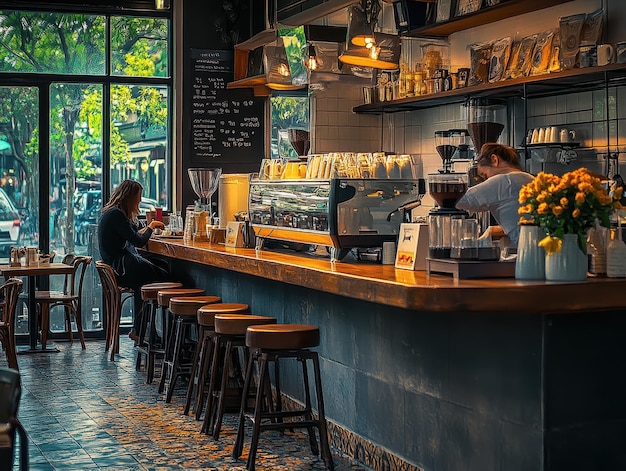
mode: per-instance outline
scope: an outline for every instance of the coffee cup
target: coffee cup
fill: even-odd
[[[539,143],[539,130],[538,128],[534,128],[532,131],[531,142],[531,144],[535,144]]]
[[[263,159],[261,163],[261,167],[259,175],[260,179],[280,179],[283,173],[284,169],[284,163],[283,159]]]
[[[299,161],[291,161],[286,163],[284,169],[282,176],[283,179],[296,179],[305,178],[307,166],[303,163]]]
[[[537,142],[540,143],[546,142],[546,130],[543,128],[539,128],[539,137],[537,138]]]
[[[573,142],[575,138],[576,134],[574,130],[569,130],[564,128],[560,130],[559,137],[560,142],[563,143]]]
[[[597,46],[597,66],[605,66],[613,63],[615,59],[615,48],[610,44],[601,44]]]
[[[560,140],[558,127],[554,126],[549,127],[549,139],[547,139],[547,142],[552,143],[557,142]]]

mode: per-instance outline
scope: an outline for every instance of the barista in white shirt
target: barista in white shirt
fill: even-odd
[[[532,181],[534,176],[523,171],[519,161],[519,156],[514,148],[496,143],[487,143],[482,146],[477,162],[478,174],[486,180],[468,189],[464,196],[457,202],[456,207],[469,212],[475,212],[489,210],[497,222],[498,226],[490,226],[483,236],[491,235],[493,239],[505,239],[500,242],[500,247],[517,247],[519,236],[519,229],[518,222],[520,217],[518,213],[519,204],[518,199],[521,187]]]

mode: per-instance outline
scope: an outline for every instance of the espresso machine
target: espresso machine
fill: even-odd
[[[427,179],[430,194],[436,202],[438,206],[429,212],[429,258],[450,258],[452,246],[452,231],[454,220],[467,218],[468,213],[455,207],[456,203],[465,193],[468,187],[468,174],[464,172],[453,172],[451,160],[458,147],[452,143],[450,131],[436,131],[435,136],[436,148],[442,160],[442,168],[436,173],[428,174]]]

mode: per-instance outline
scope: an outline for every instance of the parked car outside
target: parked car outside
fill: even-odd
[[[0,188],[0,251],[3,253],[9,253],[12,246],[17,246],[20,233],[21,220],[18,210],[14,203],[4,190]]]

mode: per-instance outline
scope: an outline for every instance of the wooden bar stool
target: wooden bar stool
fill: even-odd
[[[187,376],[190,374],[192,362],[184,363],[184,351],[186,334],[187,332],[195,334],[197,339],[197,310],[207,304],[218,303],[222,300],[219,296],[202,295],[200,296],[192,296],[174,297],[169,300],[169,311],[173,319],[171,339],[166,349],[159,392],[165,391],[166,403],[172,402],[171,401],[176,382],[179,376]]]
[[[155,356],[164,354],[164,337],[158,335],[156,327],[156,315],[158,311],[158,294],[159,290],[178,288],[184,287],[181,282],[156,282],[143,285],[141,288],[141,295],[143,302],[140,325],[138,334],[139,340],[136,347],[137,353],[136,366],[136,370],[140,371],[143,356],[145,355],[146,359],[147,383],[152,383],[154,375]]]
[[[311,449],[314,454],[319,454],[314,428],[318,429],[321,447],[321,455],[328,469],[334,469],[329,443],[325,416],[318,353],[309,349],[320,344],[319,328],[310,325],[296,324],[253,325],[248,328],[246,334],[246,345],[250,348],[250,352],[240,410],[237,436],[233,449],[233,457],[237,460],[241,455],[243,450],[246,404],[246,399],[251,386],[254,363],[258,361],[259,375],[259,384],[257,390],[253,416],[253,431],[247,465],[248,471],[254,471],[256,454],[260,432],[264,430],[282,430],[296,428],[307,428]],[[281,358],[294,358],[301,362],[305,396],[304,409],[295,411],[282,411],[278,403],[275,411],[264,411],[263,404],[267,393],[266,381],[269,381],[268,362],[277,362]],[[313,417],[310,391],[307,368],[307,360],[312,360],[318,409],[318,419]],[[297,421],[281,422],[284,417],[303,417]],[[277,396],[281,395],[278,381],[276,387]],[[272,419],[267,423],[261,423],[262,419]]]
[[[197,312],[198,332],[198,341],[195,351],[190,380],[188,386],[184,410],[184,414],[188,415],[194,396],[195,398],[195,406],[194,411],[196,420],[199,420],[203,409],[204,397],[204,392],[207,374],[211,361],[213,350],[213,340],[215,336],[214,323],[214,318],[216,314],[223,314],[244,313],[249,312],[249,308],[248,304],[240,303],[216,303],[214,304],[208,304],[199,308]]]
[[[246,402],[242,397],[244,383],[241,364],[245,365],[247,358],[243,357],[238,365],[234,360],[233,355],[237,347],[245,347],[246,329],[251,326],[262,324],[276,324],[276,318],[265,316],[233,314],[215,314],[215,339],[207,399],[206,412],[202,429],[204,433],[211,434],[216,441],[219,437],[227,395],[229,375],[231,364],[234,364],[235,371],[240,370],[238,375],[241,385],[236,396],[238,401]],[[248,353],[244,349],[244,357]]]
[[[164,348],[164,358],[166,355],[169,348],[169,344],[172,338],[173,328],[173,323],[171,314],[169,311],[169,302],[172,297],[180,296],[199,296],[205,294],[205,290],[200,288],[183,288],[172,288],[159,290],[157,294],[157,304],[160,311],[161,325],[161,337],[163,338]],[[159,393],[163,392],[164,386],[164,380],[163,375],[164,371],[164,367],[162,367],[161,376],[158,389]]]

